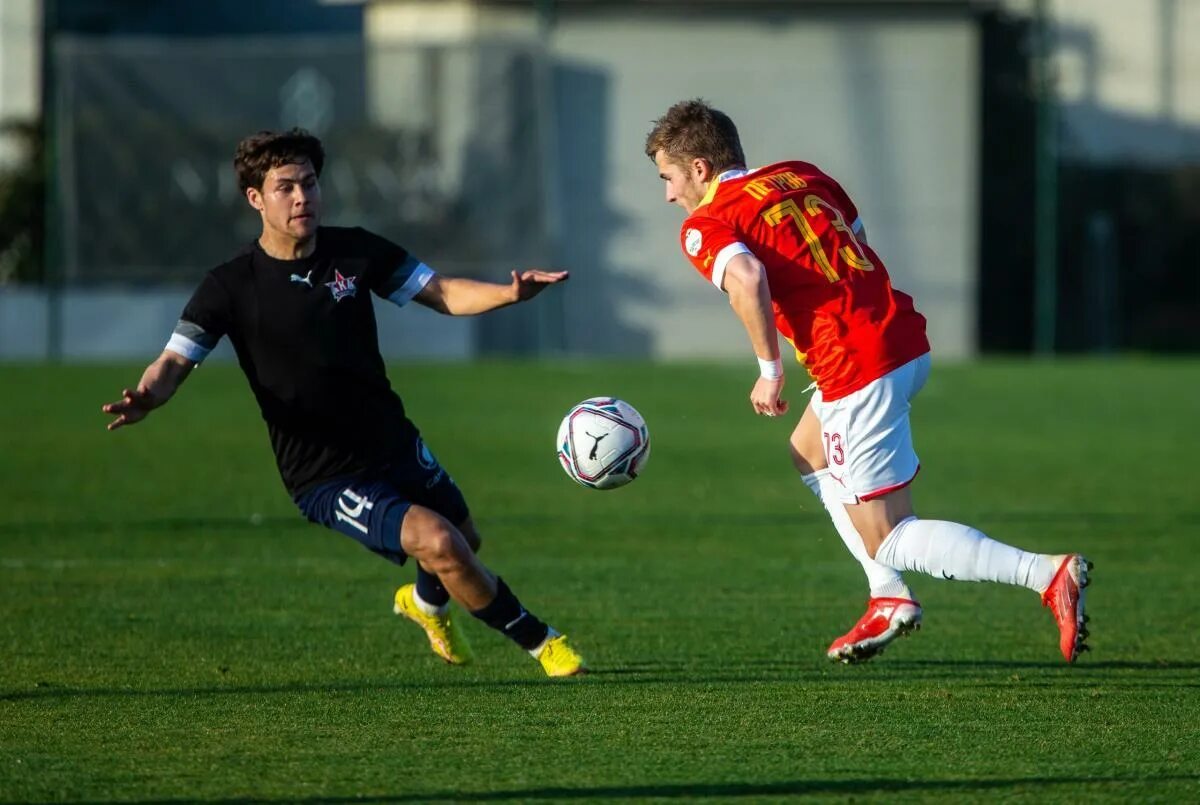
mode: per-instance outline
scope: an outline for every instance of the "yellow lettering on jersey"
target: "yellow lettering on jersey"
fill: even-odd
[[[807,182],[791,171],[786,171],[781,173],[772,175],[770,179],[780,190],[797,189],[807,187]]]
[[[714,257],[711,251],[708,251],[704,260],[703,265],[705,269],[709,268],[712,264],[714,260]]]
[[[772,189],[768,182],[763,179],[756,179],[747,183],[743,189],[756,200],[762,200],[770,193]]]
[[[866,256],[851,227],[847,225],[841,212],[826,201],[810,193],[805,199],[805,208],[810,216],[818,215],[821,209],[828,210],[833,220],[833,227],[848,237],[852,245],[842,246],[837,253],[853,268],[864,271],[874,271],[874,265]]]
[[[837,253],[852,268],[864,271],[873,271],[874,266],[866,256],[861,245],[837,208],[815,194],[808,194],[804,199],[804,214],[794,200],[790,198],[765,210],[760,216],[773,228],[789,217],[795,224],[809,248],[814,260],[829,282],[837,282],[839,277],[821,243],[819,237],[807,219],[817,217],[827,210],[834,228],[848,237],[852,245],[842,246]]]
[[[822,246],[818,235],[801,212],[794,199],[790,198],[765,210],[761,215],[769,226],[774,227],[789,218],[794,222],[808,246],[815,261],[829,282],[837,282],[839,278]],[[816,197],[810,194],[807,198],[811,199]],[[806,208],[808,203],[806,198]]]
[[[752,180],[742,188],[756,200],[762,200],[773,190],[787,191],[807,187],[806,181],[791,171],[785,171]]]

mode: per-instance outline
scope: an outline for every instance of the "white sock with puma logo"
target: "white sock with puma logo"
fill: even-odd
[[[936,577],[966,581],[992,581],[1022,586],[1040,593],[1048,587],[1057,569],[1051,557],[1026,551],[995,541],[974,528],[954,522],[922,519],[912,516],[901,521],[884,540],[876,554],[875,560],[897,570],[914,570]]]

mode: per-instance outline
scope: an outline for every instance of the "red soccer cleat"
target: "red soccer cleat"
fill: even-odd
[[[908,598],[869,598],[867,611],[849,632],[835,640],[827,650],[827,656],[832,660],[848,664],[865,661],[882,652],[887,645],[897,638],[920,628],[922,611],[918,603]]]
[[[1090,635],[1085,625],[1088,619],[1084,611],[1085,595],[1084,590],[1089,583],[1088,572],[1094,565],[1080,554],[1069,554],[1064,557],[1050,585],[1042,595],[1042,604],[1050,609],[1060,632],[1060,649],[1067,662],[1072,663],[1081,652],[1090,649],[1083,641]]]

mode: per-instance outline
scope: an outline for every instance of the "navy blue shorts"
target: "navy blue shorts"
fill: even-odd
[[[357,540],[370,550],[398,564],[403,564],[408,557],[400,545],[400,526],[410,506],[416,504],[433,510],[458,527],[468,518],[469,511],[463,495],[448,473],[440,465],[417,434],[411,454],[398,456],[396,461],[383,470],[321,484],[302,495],[295,503],[310,521],[331,528]]]

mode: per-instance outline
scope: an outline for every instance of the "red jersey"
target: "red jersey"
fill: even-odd
[[[862,229],[856,207],[838,183],[810,163],[791,161],[766,166],[749,172],[727,172],[711,184],[706,197],[682,225],[682,247],[697,271],[721,288],[726,264],[736,254],[748,251],[765,266],[777,329],[795,347],[799,360],[807,367],[826,401],[846,396],[929,350],[924,317],[915,311],[911,297],[892,288],[884,263],[870,247],[855,236]]]

